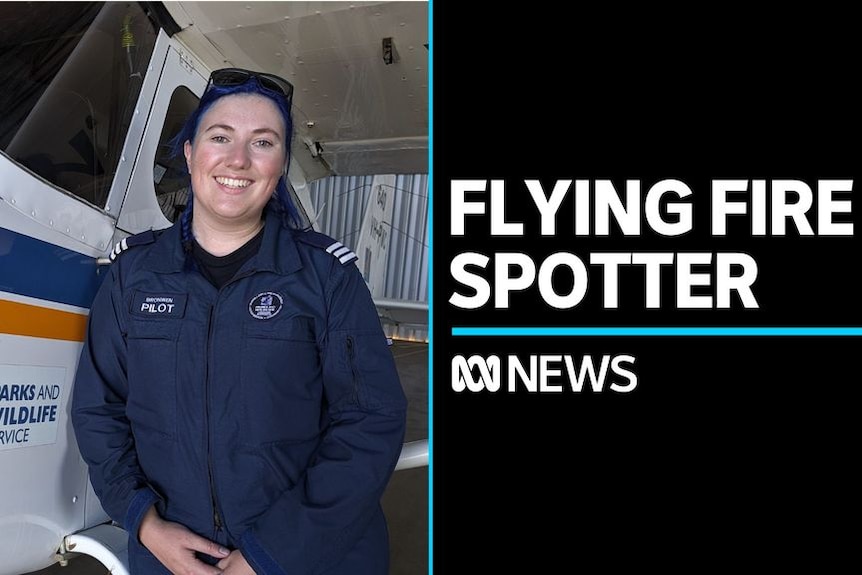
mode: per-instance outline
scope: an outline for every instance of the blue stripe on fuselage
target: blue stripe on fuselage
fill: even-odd
[[[0,290],[25,296],[77,306],[89,309],[102,280],[106,274],[99,274],[96,259],[85,255],[2,228],[0,228]]]

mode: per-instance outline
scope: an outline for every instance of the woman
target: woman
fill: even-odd
[[[179,135],[191,177],[191,199],[179,222],[162,233],[148,232],[128,239],[94,302],[75,387],[72,417],[79,445],[90,468],[91,481],[107,513],[130,533],[129,560],[132,575],[164,573],[290,575],[305,573],[386,573],[388,562],[387,532],[379,501],[399,455],[405,424],[405,399],[370,296],[350,251],[320,233],[295,229],[296,214],[285,185],[292,128],[289,112],[292,87],[280,77],[237,69],[215,70],[198,108]]]

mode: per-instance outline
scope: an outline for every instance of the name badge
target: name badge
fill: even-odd
[[[160,317],[179,318],[183,317],[187,300],[187,294],[151,293],[147,293],[137,292],[132,300],[131,313],[135,316],[156,318]]]

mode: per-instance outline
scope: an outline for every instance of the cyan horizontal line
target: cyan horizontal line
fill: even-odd
[[[709,336],[737,337],[756,336],[846,336],[862,336],[862,327],[452,327],[452,336],[597,336],[627,336],[631,337],[662,336],[668,337]]]

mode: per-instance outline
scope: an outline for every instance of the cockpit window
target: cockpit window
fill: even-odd
[[[113,2],[108,3],[2,2],[0,8],[0,116],[0,148],[7,156],[51,183],[99,207],[105,206],[155,43],[157,31],[137,3]]]
[[[156,195],[160,208],[167,219],[172,222],[176,221],[187,205],[189,194],[189,178],[183,154],[172,156],[169,143],[180,131],[183,125],[198,105],[200,99],[186,87],[180,86],[173,91],[160,136],[153,176]]]

